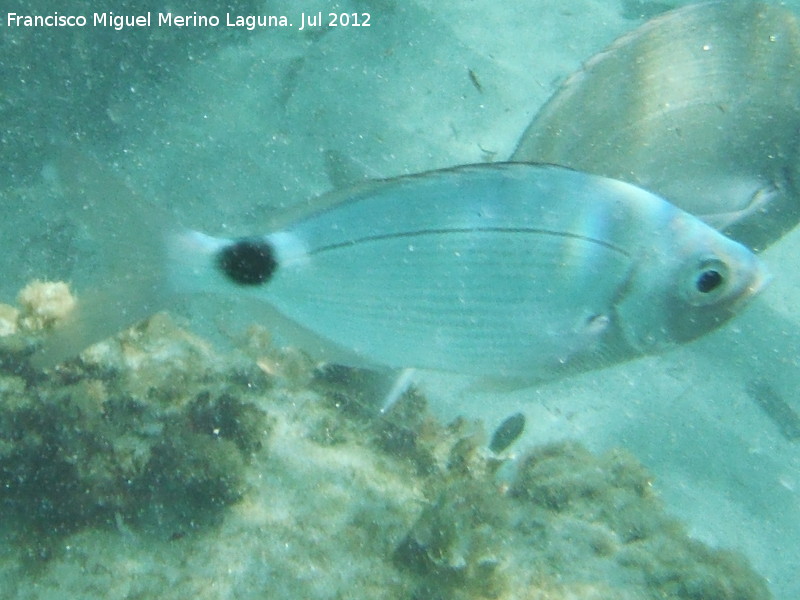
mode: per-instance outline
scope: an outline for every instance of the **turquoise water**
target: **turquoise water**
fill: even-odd
[[[69,163],[91,172],[95,162],[113,171],[115,181],[192,228],[225,235],[260,233],[285,209],[349,181],[508,158],[531,118],[564,78],[614,39],[667,6],[653,2],[487,2],[361,2],[340,2],[334,12],[370,14],[370,27],[253,29],[225,27],[225,10],[211,2],[193,9],[200,15],[220,15],[220,27],[43,28],[2,27],[4,85],[2,146],[3,258],[2,302],[13,303],[18,290],[33,278],[63,279],[89,286],[108,241],[73,214],[65,217],[58,183],[65,153],[82,155]],[[385,572],[380,557],[409,546],[407,535],[428,536],[418,520],[437,489],[406,464],[401,443],[374,457],[373,431],[361,420],[340,422],[323,389],[321,409],[303,390],[310,367],[280,356],[246,376],[253,381],[277,369],[279,408],[248,396],[273,422],[261,426],[274,463],[246,444],[256,433],[246,430],[221,461],[239,475],[230,494],[210,492],[219,502],[181,504],[181,487],[162,474],[143,484],[152,503],[178,503],[181,514],[129,516],[137,505],[119,501],[114,510],[72,532],[7,526],[9,538],[28,553],[48,556],[19,559],[12,545],[3,558],[2,574],[15,598],[75,597],[110,598],[151,597],[160,586],[175,585],[175,594],[204,591],[211,597],[347,597],[349,576],[354,597],[377,597],[382,591],[363,585],[373,568],[380,583],[395,581],[388,595],[479,597],[492,591],[463,589],[449,580],[440,590],[412,569]],[[624,447],[652,474],[653,490],[693,537],[713,547],[738,550],[767,581],[775,598],[797,598],[800,462],[788,411],[797,411],[797,275],[790,269],[798,240],[794,231],[764,253],[776,280],[743,315],[720,331],[675,352],[532,389],[502,393],[473,390],[468,383],[425,373],[418,384],[432,412],[445,422],[459,415],[484,420],[488,431],[518,410],[527,416],[526,432],[512,450],[568,438],[598,453]],[[226,352],[251,315],[233,303],[210,306],[199,299],[176,308],[182,323]],[[542,596],[529,589],[503,589],[504,597],[612,597],[620,576],[603,565],[574,572],[547,555],[541,559],[576,582],[570,589],[557,590],[542,566]],[[238,3],[232,14],[328,14],[331,3],[303,2]],[[80,395],[101,400],[114,395],[147,396],[146,389],[93,374]],[[145,374],[162,384],[184,369],[211,369],[199,350],[163,375],[154,367]],[[476,533],[463,544],[491,547],[493,556],[464,559],[468,564],[503,560],[502,541]],[[230,407],[223,402],[189,410],[190,418],[222,419]],[[453,554],[430,572],[458,580],[460,555]],[[237,390],[233,372],[245,359],[239,355],[216,374]],[[505,560],[513,581],[527,557],[512,552]],[[20,381],[4,374],[4,399],[21,394]],[[355,531],[351,546],[373,558],[352,564],[359,553],[335,543]],[[177,427],[152,415],[144,430]],[[110,9],[75,2],[74,15]],[[462,495],[492,507],[493,499],[473,490]],[[434,428],[445,447],[460,435]],[[524,509],[496,500],[502,516]],[[97,363],[131,366],[113,353]],[[275,352],[251,344],[251,360]],[[129,202],[131,196],[109,189],[110,201]],[[561,556],[581,553],[559,538]],[[25,2],[3,12],[34,13]],[[187,388],[202,394],[202,384],[187,376]],[[565,470],[582,460],[565,451]],[[574,536],[585,541],[593,530],[576,528]],[[331,556],[338,551],[347,558],[347,570]],[[158,337],[144,351],[157,355]],[[158,537],[160,518],[172,523]],[[21,519],[4,499],[8,517]],[[414,420],[401,426],[417,432]],[[329,521],[314,519],[329,510]]]

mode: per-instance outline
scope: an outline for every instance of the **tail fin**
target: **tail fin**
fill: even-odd
[[[83,227],[92,241],[94,251],[92,265],[78,265],[72,284],[78,298],[77,308],[69,320],[49,334],[32,358],[33,366],[42,367],[52,366],[166,306],[170,295],[165,273],[165,241],[170,233],[164,223],[172,222],[161,211],[145,203],[130,190],[120,176],[80,151],[70,150],[56,164],[58,182],[62,188],[65,211]]]

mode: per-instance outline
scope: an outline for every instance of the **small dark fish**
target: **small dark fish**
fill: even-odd
[[[471,82],[478,92],[483,93],[483,88],[477,77],[475,73],[472,69],[468,69],[469,78]]]
[[[795,442],[800,440],[800,415],[782,398],[778,394],[768,382],[762,379],[750,381],[746,386],[746,390],[751,399],[756,402],[768,417],[774,422],[782,436],[789,441]]]
[[[525,416],[521,413],[515,413],[503,421],[497,428],[492,437],[488,448],[495,453],[501,453],[517,440],[524,430],[525,424]]]

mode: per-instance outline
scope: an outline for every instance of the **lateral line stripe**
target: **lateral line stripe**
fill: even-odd
[[[354,245],[359,243],[395,239],[419,237],[429,235],[438,235],[452,233],[501,233],[524,234],[538,234],[575,239],[599,245],[628,257],[631,255],[620,247],[605,241],[578,234],[533,228],[523,228],[481,227],[477,228],[434,229],[367,236],[343,242],[321,246],[308,252],[309,256]]]

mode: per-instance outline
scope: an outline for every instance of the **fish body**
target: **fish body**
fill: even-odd
[[[787,8],[745,0],[723,1],[687,5],[652,19],[588,60],[545,104],[524,133],[511,160],[554,163],[630,182],[656,193],[751,248],[763,249],[800,222],[800,191],[797,187],[800,152],[800,20]]]
[[[342,200],[263,236],[224,240],[189,230],[171,236],[168,242],[168,280],[176,292],[195,291],[252,296],[320,339],[371,365],[395,368],[422,368],[496,378],[527,380],[546,379],[564,372],[596,368],[665,349],[703,335],[729,319],[744,301],[760,289],[767,277],[762,263],[747,249],[660,198],[633,185],[556,166],[506,163],[462,167],[376,182],[348,192]]]

